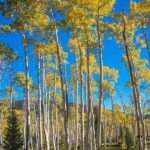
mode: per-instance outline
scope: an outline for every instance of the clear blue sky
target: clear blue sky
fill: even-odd
[[[126,83],[129,79],[129,74],[127,69],[122,61],[122,55],[124,52],[124,50],[119,49],[118,45],[116,44],[115,40],[108,40],[103,42],[104,44],[103,56],[104,60],[104,65],[117,69],[119,72],[119,76],[118,83],[115,85],[121,89],[121,93],[123,93],[125,101],[128,101],[129,91],[125,86]],[[0,42],[3,42],[9,45],[10,45],[10,47],[14,48],[15,52],[19,55],[19,60],[14,64],[15,72],[19,72],[23,71],[23,73],[25,69],[23,57],[24,56],[23,52],[22,39],[20,34],[14,33],[10,33],[8,34],[0,34]],[[36,67],[35,59],[32,54],[32,48],[31,45],[28,49],[29,59],[29,71],[30,77],[32,77],[34,84],[38,84],[37,83],[36,77],[37,79]],[[129,5],[129,0],[117,0],[116,5],[115,3],[114,11],[118,12],[124,10],[127,14]],[[63,47],[66,52],[67,50],[67,45],[66,47],[69,37],[69,35],[65,33],[59,33],[59,38],[61,46]],[[9,83],[7,80],[7,77],[5,77],[3,81],[1,79],[0,82],[0,86],[3,87],[10,84]],[[0,25],[8,24],[9,22],[10,21],[6,19],[0,15]],[[142,58],[148,58],[146,49],[143,49],[142,52]],[[73,56],[69,53],[68,61],[69,63],[73,63]],[[150,29],[147,29],[148,39],[150,39]],[[121,101],[118,99],[120,99],[118,95],[116,95],[115,100],[116,101]],[[19,93],[18,99],[22,99],[22,97]],[[110,107],[110,103],[108,102],[107,101],[107,106]],[[2,96],[3,95],[0,95],[0,99]],[[15,89],[18,91],[19,91],[17,88]],[[141,0],[136,0],[139,1]]]

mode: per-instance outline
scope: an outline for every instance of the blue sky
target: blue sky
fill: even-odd
[[[124,54],[124,50],[119,49],[119,47],[115,40],[106,40],[103,42],[104,46],[103,53],[104,65],[117,69],[119,72],[119,77],[118,82],[116,85],[116,87],[120,88],[126,102],[128,101],[130,90],[126,88],[125,87],[126,82],[129,80],[129,74],[127,69],[122,61],[122,55]],[[16,33],[11,33],[7,34],[0,34],[0,42],[3,42],[9,45],[10,45],[10,47],[14,48],[15,52],[19,55],[19,59],[14,64],[15,72],[20,72],[25,70],[24,61],[24,57],[22,41],[21,35]],[[32,46],[28,47],[29,61],[29,71],[30,77],[32,77],[34,85],[35,84],[37,84],[36,76],[36,66],[35,59],[32,54]],[[114,11],[119,12],[124,10],[127,14],[130,0],[117,0],[116,5],[115,3]],[[69,35],[65,33],[59,33],[59,38],[61,46],[63,47],[65,51],[67,50],[67,46],[66,46],[69,39]],[[3,25],[9,23],[9,20],[6,19],[0,15],[0,25]],[[4,81],[0,80],[0,86],[3,87],[9,84],[6,77],[2,80]],[[146,49],[143,49],[142,52],[142,58],[144,58],[148,59],[147,53]],[[73,57],[69,52],[68,62],[72,64],[73,62]],[[149,40],[150,38],[150,29],[146,29],[147,31],[147,36]],[[120,101],[120,99],[118,95],[115,96],[115,102]],[[110,107],[109,99],[106,103],[107,106]],[[22,99],[19,93],[18,99]],[[17,87],[16,90],[18,91]],[[0,97],[1,99],[1,94]],[[140,0],[136,0],[138,1]]]

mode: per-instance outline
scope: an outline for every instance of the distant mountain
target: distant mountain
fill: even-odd
[[[21,110],[23,110],[23,106],[24,102],[23,100],[16,100],[15,102],[14,100],[14,105],[16,109]],[[0,99],[0,106],[8,106],[8,100],[6,100]],[[74,104],[70,102],[68,105],[69,110]],[[150,114],[145,114],[145,118],[144,116],[145,119],[148,118],[146,119],[150,118]],[[51,101],[50,104],[50,105],[54,104],[55,106],[56,103]],[[60,109],[58,110],[63,111],[63,108],[61,107],[58,108]],[[38,107],[38,103],[36,101],[36,107]],[[33,109],[31,106],[31,111]],[[39,108],[35,109],[38,110],[38,109]],[[108,110],[111,111],[113,110]]]
[[[14,104],[15,108],[19,110],[23,110],[23,105],[24,101],[22,100],[18,100],[14,102]]]
[[[14,105],[16,109],[21,110],[23,109],[23,100],[16,100],[15,102],[14,100]],[[9,102],[8,104],[8,100],[0,99],[0,106],[8,106]]]

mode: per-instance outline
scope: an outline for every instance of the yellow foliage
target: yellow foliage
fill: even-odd
[[[147,94],[150,94],[150,88],[148,89],[147,90]]]
[[[132,13],[143,14],[145,14],[150,17],[150,8],[149,10],[150,6],[150,1],[148,0],[138,3],[134,2],[133,1],[130,5],[130,9]]]

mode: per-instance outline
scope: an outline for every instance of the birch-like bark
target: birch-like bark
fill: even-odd
[[[25,93],[26,97],[26,148],[24,149],[29,150],[30,140],[30,108],[29,93],[29,72],[28,61],[27,46],[25,33],[23,31],[22,35],[23,43],[24,50],[25,62],[25,70],[26,84],[25,89],[26,95]]]
[[[131,80],[133,91],[134,100],[135,106],[136,118],[137,124],[137,128],[138,136],[137,134],[138,146],[138,150],[143,150],[143,148],[141,144],[141,136],[140,125],[140,121],[138,109],[138,104],[136,91],[135,84],[135,82],[136,84],[133,70],[132,63],[134,62],[131,62],[131,58],[130,57],[128,48],[127,44],[126,33],[126,24],[124,19],[123,22],[123,28],[124,26],[122,36],[123,36],[125,51],[126,51],[127,61],[129,69]]]
[[[105,101],[103,101],[104,111],[104,120],[103,124],[104,136],[104,149],[106,150],[107,145],[106,144],[106,112]]]
[[[53,107],[53,103],[52,106],[51,113],[52,111],[51,115],[52,125],[52,137],[53,145],[53,149],[56,150],[55,136],[54,122],[54,116]]]
[[[97,136],[97,150],[101,150],[101,130],[102,114],[102,110],[103,94],[103,59],[101,45],[101,38],[100,34],[99,21],[99,15],[98,13],[97,22],[97,30],[98,46],[99,53],[100,67],[99,66],[100,74],[100,80],[99,95],[99,102],[98,117],[98,121]],[[99,13],[99,10],[98,11]]]
[[[79,51],[79,56],[80,60],[79,69],[80,83],[80,97],[81,109],[80,113],[81,117],[81,145],[80,143],[81,147],[81,150],[84,150],[84,115],[83,117],[84,113],[84,109],[83,94],[83,81],[82,77],[83,79],[82,74],[82,60],[83,62],[82,58],[82,54],[80,42],[79,37],[77,32],[78,45]]]
[[[112,144],[112,140],[113,132],[112,133],[113,129],[113,128],[112,124],[113,125],[112,123],[109,127],[110,131],[109,129],[109,148],[111,149]]]
[[[90,67],[89,69],[90,65],[89,60],[90,55],[89,52],[90,54],[89,49],[89,39],[86,28],[84,25],[84,30],[86,38],[86,46],[87,46],[86,48],[87,62],[86,61],[87,74],[86,73],[87,77],[86,75],[87,81],[87,99],[88,107],[87,114],[87,118],[86,133],[86,147],[84,147],[88,150],[90,146],[89,145],[89,136],[90,130],[91,116],[91,99],[90,84]]]
[[[66,98],[65,94],[66,96],[64,89],[63,75],[61,65],[60,53],[60,49],[58,37],[58,33],[56,32],[58,32],[56,23],[52,8],[53,7],[50,7],[51,11],[51,14],[54,27],[54,34],[56,42],[57,51],[56,54],[57,52],[58,66],[60,76],[61,88],[61,90],[62,98],[64,106],[64,121],[65,137],[65,149],[68,150],[69,150],[69,144],[68,129],[68,121],[67,106],[66,99],[64,98]]]
[[[112,97],[111,96],[112,109],[112,129],[116,128],[115,127],[115,118],[114,105],[114,101]],[[112,137],[111,139],[111,144],[112,142]]]
[[[125,145],[125,124],[126,122],[124,118],[123,121],[123,131],[122,129],[123,135],[123,145]],[[118,91],[121,101],[123,109],[124,114],[126,114],[124,105],[124,101],[121,93],[119,92],[121,91]]]
[[[55,68],[54,81],[54,100],[56,105],[55,108],[55,120],[56,132],[56,136],[55,143],[52,144],[56,144],[53,146],[56,147],[56,150],[59,150],[59,144],[60,138],[59,135],[60,137],[59,132],[59,125],[58,120],[59,119],[58,116],[59,111],[58,113],[59,110],[57,108],[56,93],[57,89],[56,84],[56,67],[57,67],[55,62]]]
[[[132,108],[131,114],[132,112],[131,116],[132,114],[132,132],[134,139],[134,144],[136,142],[135,137],[136,139],[136,124],[135,117],[136,119],[133,103],[131,108]]]
[[[1,121],[0,126],[0,144],[4,143],[3,142],[3,111],[1,111],[0,118],[0,123]]]
[[[78,148],[78,77],[77,75],[76,84],[76,95],[75,93],[76,99],[75,112],[75,128],[76,126],[75,133],[76,133],[75,136],[75,150],[79,149]],[[76,60],[76,72],[79,72],[78,71],[78,63]],[[77,73],[77,74],[78,74],[79,73]]]
[[[95,122],[93,109],[94,109],[92,104],[91,110],[91,114],[92,128],[92,138],[93,146],[93,150],[96,150],[96,145],[95,132]]]
[[[38,119],[36,112],[36,101],[34,104],[34,109],[33,107],[34,111],[34,119],[35,131],[35,135],[34,144],[34,148],[32,149],[38,149],[38,122],[37,117]]]
[[[56,119],[56,135],[57,133],[56,140],[56,150],[57,150],[61,149],[59,147],[60,136],[59,138],[60,135],[59,134],[59,127],[58,120],[58,116],[57,107],[56,110],[56,115],[55,113]]]
[[[141,123],[142,127],[142,136],[143,134],[142,138],[143,144],[142,142],[143,146],[143,150],[147,150],[147,146],[146,135],[146,127],[145,122],[142,111],[141,104],[141,97],[138,89],[136,86],[137,96],[139,98],[138,101],[138,109]]]
[[[48,103],[47,98],[46,94],[47,96],[46,87],[45,73],[45,69],[44,56],[42,56],[42,96],[43,112],[42,114],[43,118],[43,123],[44,131],[46,139],[46,146],[47,150],[51,149],[50,148],[49,135],[49,116]],[[43,147],[43,136],[41,140],[42,142],[42,149]]]
[[[38,132],[39,130],[38,135],[38,141],[39,149],[42,150],[42,144],[43,146],[42,137],[42,118],[41,103],[41,85],[40,80],[41,82],[40,77],[40,70],[41,66],[40,68],[41,64],[40,66],[41,62],[41,58],[39,54],[38,59]]]
[[[25,115],[25,107],[27,107],[25,106],[25,102],[24,102],[24,104],[23,104],[23,114],[22,115],[23,115],[22,117],[23,117],[23,122],[22,122],[22,125],[23,125],[23,139],[24,139],[24,146],[23,146],[24,147],[24,150],[26,148],[26,115]],[[24,96],[24,99],[25,99],[25,96]],[[24,101],[25,101],[25,100]]]

